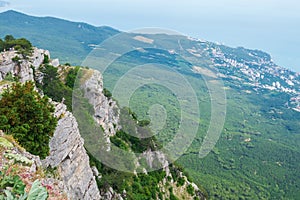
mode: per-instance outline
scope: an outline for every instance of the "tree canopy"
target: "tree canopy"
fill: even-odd
[[[49,141],[55,129],[58,120],[51,114],[54,112],[54,106],[49,101],[48,97],[46,96],[41,97],[34,89],[34,83],[30,82],[26,82],[25,84],[15,83],[12,87],[7,89],[2,95],[0,102],[0,129],[4,130],[7,134],[11,134],[19,143],[23,147],[32,154],[38,155],[42,158],[44,158],[48,155],[49,149]]]
[[[16,50],[21,54],[24,56],[26,56],[30,55],[32,47],[32,44],[27,39],[23,38],[16,39],[11,35],[6,35],[4,39],[5,40],[0,39],[0,52],[1,52],[5,50],[10,50],[8,49],[13,48]]]

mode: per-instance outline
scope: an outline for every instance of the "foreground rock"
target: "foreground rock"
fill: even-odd
[[[65,105],[61,103],[55,105],[56,107],[55,116],[60,118],[53,137],[50,142],[50,154],[43,163],[47,166],[57,167],[60,175],[65,186],[65,192],[67,193],[68,199],[80,199],[85,200],[100,199],[100,194],[96,183],[95,178],[89,164],[89,158],[84,147],[84,142],[80,135],[77,122],[75,118],[72,113],[68,111]]]

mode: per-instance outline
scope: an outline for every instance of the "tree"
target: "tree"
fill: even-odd
[[[65,85],[60,81],[59,76],[57,70],[59,69],[50,65],[47,64],[41,68],[41,72],[44,74],[43,83],[41,84],[36,85],[43,90],[44,94],[45,94],[55,101],[60,102],[61,102],[64,97],[65,101],[64,102],[67,106],[68,110],[72,111],[72,88],[70,88]]]
[[[72,89],[73,89],[75,81],[77,77],[78,72],[80,68],[81,67],[74,67],[76,68],[72,68],[70,69],[66,78],[66,86],[67,86]]]
[[[32,54],[32,44],[27,39],[23,38],[16,39],[11,35],[6,35],[4,39],[4,41],[0,39],[0,52],[6,49],[14,48],[14,49],[18,51],[18,53],[22,55],[24,59],[25,58],[26,58]]]
[[[34,91],[34,83],[30,82],[26,82],[23,86],[20,82],[15,84],[4,92],[0,101],[1,108],[0,109],[0,128],[3,128],[17,140],[21,146],[23,146],[26,150],[35,155],[39,155],[41,158],[45,158],[49,152],[49,141],[55,129],[57,123],[57,119],[51,114],[54,112],[54,107],[49,101],[48,96],[41,97],[38,92]]]
[[[0,52],[2,52],[3,51],[5,47],[4,48],[5,44],[4,42],[1,38],[0,41]]]
[[[11,35],[6,35],[4,39],[6,41],[4,42],[9,42],[15,40],[15,38]]]

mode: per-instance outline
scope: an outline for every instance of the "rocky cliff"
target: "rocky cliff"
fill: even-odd
[[[58,168],[58,172],[64,186],[64,190],[69,199],[100,199],[99,191],[91,168],[89,165],[89,158],[84,148],[84,142],[80,135],[76,120],[72,113],[68,111],[65,105],[62,103],[51,102],[55,105],[55,111],[54,115],[59,119],[55,132],[50,142],[50,154],[46,159],[42,161],[44,168],[50,167],[54,168]],[[31,56],[25,59],[14,50],[4,52],[0,54],[0,82],[2,86],[0,92],[15,80],[22,82],[30,81],[34,81],[34,72],[40,74],[41,79],[44,76],[39,72],[39,68],[43,63],[46,55],[50,59],[50,54],[48,51],[34,48]],[[50,60],[50,65],[58,66],[59,64],[58,59],[54,60]],[[14,58],[18,58],[18,61]]]
[[[8,78],[8,74],[14,77],[20,81],[20,82],[33,81],[33,76],[34,78],[33,72],[34,70],[39,68],[43,63],[45,55],[46,57],[47,55],[50,59],[50,55],[49,51],[41,49],[35,48],[33,48],[31,57],[25,58],[20,54],[16,51],[12,49],[8,51],[2,52],[0,55],[0,81],[5,80],[3,79]],[[54,59],[50,64],[57,66],[59,65],[58,59]]]
[[[103,128],[108,146],[108,150],[110,150],[111,141],[110,140],[111,137],[116,135],[117,131],[122,129],[122,126],[120,124],[120,110],[116,102],[112,98],[106,97],[103,93],[103,81],[101,73],[97,71],[93,70],[86,70],[81,80],[81,88],[84,92],[84,97],[87,98],[90,104],[93,105],[94,111],[94,118],[97,123]],[[192,182],[190,182],[186,176],[180,170],[175,167],[170,168],[170,163],[164,153],[159,151],[151,151],[151,148],[142,153],[136,164],[136,168],[141,167],[140,162],[145,159],[149,168],[158,163],[154,163],[158,161],[162,167],[162,169],[165,173],[165,176],[160,183],[160,192],[163,193],[162,199],[166,199],[170,198],[170,194],[166,186],[167,185],[172,185],[175,195],[180,198],[189,199],[199,198],[200,199],[205,199],[205,196],[198,186]],[[104,194],[103,192],[104,199],[123,199],[125,190],[123,194],[119,194],[110,187]],[[178,178],[184,180],[184,184],[179,186],[174,176],[171,172],[172,169]],[[187,187],[191,187],[194,192],[194,196],[185,191]],[[144,174],[149,174],[145,168],[143,170]],[[136,135],[140,135],[137,132]]]
[[[94,176],[89,164],[89,158],[84,147],[84,142],[80,135],[77,122],[75,118],[71,112],[67,111],[66,106],[62,103],[54,103],[56,107],[55,113],[54,115],[59,119],[58,124],[55,131],[53,136],[50,142],[50,155],[44,160],[44,164],[46,167],[49,165],[53,168],[57,167],[60,175],[65,186],[65,190],[70,200],[71,199],[84,199],[88,200],[95,199],[95,200],[100,199],[100,196]]]
[[[65,104],[52,101],[56,108],[54,114],[59,120],[55,131],[50,143],[50,152],[48,157],[42,161],[44,169],[49,168],[56,169],[59,175],[60,183],[62,183],[64,191],[69,199],[121,199],[126,198],[126,190],[117,192],[112,184],[99,190],[96,179],[100,181],[103,174],[95,167],[90,167],[90,159],[84,147],[84,141],[80,134],[79,128],[76,119],[72,113],[68,111]],[[94,111],[93,118],[103,129],[109,151],[111,140],[121,128],[120,121],[120,111],[116,102],[110,97],[104,96],[103,79],[101,73],[90,69],[85,71],[82,84],[80,89],[83,91],[85,97],[92,106]],[[41,83],[45,74],[40,71],[40,67],[43,66],[45,58],[50,58],[49,51],[34,48],[32,54],[29,58],[24,58],[14,50],[0,53],[0,85],[2,89],[8,87],[12,82],[17,81],[23,82],[30,81],[36,81]],[[149,149],[141,154],[146,160],[149,167],[153,164],[154,160],[158,159],[162,166],[165,174],[162,180],[158,183],[157,187],[159,187],[160,193],[165,194],[159,199],[168,199],[173,193],[180,198],[191,199],[195,198],[206,199],[197,186],[188,180],[186,176],[178,169],[173,167],[170,169],[168,160],[162,152],[153,152]],[[180,186],[177,181],[170,171],[172,170],[176,174],[177,178],[181,178],[185,182]],[[49,64],[53,66],[62,68],[59,64],[58,60],[49,60]],[[186,187],[191,187],[194,192],[192,195],[186,192]],[[147,170],[144,170],[144,174],[148,174]],[[174,191],[170,192],[170,185]],[[135,174],[137,179],[139,174]],[[137,160],[137,168],[139,164]],[[62,72],[66,70],[59,70]]]

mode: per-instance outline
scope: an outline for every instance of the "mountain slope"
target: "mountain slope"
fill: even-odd
[[[0,35],[6,36],[4,35],[12,34],[16,37],[24,37],[30,40],[33,44],[39,48],[47,49],[52,52],[53,57],[58,57],[63,63],[68,62],[79,65],[91,50],[90,45],[97,44],[109,37],[119,32],[109,27],[96,27],[83,23],[72,22],[51,17],[33,17],[14,11],[7,11],[0,14]]]
[[[69,199],[141,199],[206,199],[205,193],[183,173],[182,169],[173,164],[169,165],[166,157],[162,151],[153,153],[158,145],[153,138],[137,140],[132,139],[119,124],[119,121],[128,120],[137,125],[136,133],[149,131],[140,127],[130,113],[120,111],[115,101],[111,98],[106,96],[103,89],[102,76],[99,71],[64,65],[51,66],[58,61],[49,59],[50,55],[48,51],[32,48],[30,55],[24,56],[11,47],[8,51],[0,52],[0,96],[1,103],[6,107],[0,107],[0,129],[4,130],[6,134],[12,135],[25,149],[42,158],[43,168],[38,168],[57,174],[63,185],[63,190],[67,195]],[[111,166],[106,166],[103,161],[101,155],[105,155],[108,149],[112,149],[114,145],[124,144],[128,153],[132,155],[134,149],[140,149],[143,153],[136,164],[128,162],[138,173],[114,170]],[[45,99],[39,100],[47,103],[46,107],[52,110],[47,114],[52,118],[53,122],[46,118],[46,114],[42,110],[42,106],[35,107],[34,111],[28,109],[25,105],[29,105],[28,101],[35,102],[29,95],[34,94],[37,100],[40,94],[34,90],[35,86],[42,93]],[[70,112],[65,104],[72,95],[73,84],[67,84],[75,81],[77,72],[83,78],[78,81],[82,84],[79,94],[75,91],[74,109]],[[1,184],[0,197],[8,196],[7,191],[14,190],[8,186],[18,181],[12,180],[10,184],[5,183],[7,177],[1,173],[0,180]],[[24,161],[34,169],[33,162],[19,155],[9,154],[10,159],[17,158],[15,162]],[[8,167],[15,172],[15,163],[6,161],[1,171]],[[157,161],[161,162],[161,170],[152,171],[152,166],[156,165]],[[52,132],[47,135],[48,129],[43,129],[48,122],[52,126]],[[0,148],[0,157],[6,156],[9,150]],[[123,155],[113,161],[117,163],[128,158]],[[5,144],[11,146],[8,142],[0,137],[0,145]],[[16,175],[17,179],[23,175],[19,171]],[[49,140],[40,142],[39,138],[45,138]],[[22,123],[15,122],[21,117]],[[25,193],[21,187],[20,195]],[[35,147],[35,151],[30,150]],[[111,158],[113,153],[109,153]],[[47,191],[52,192],[51,188]]]
[[[277,65],[272,61],[271,56],[264,52],[257,50],[251,50],[240,47],[234,48],[182,36],[158,34],[153,35],[124,33],[125,40],[120,42],[116,41],[110,50],[117,53],[125,49],[131,50],[118,58],[103,74],[105,87],[112,91],[117,82],[124,74],[137,66],[150,63],[161,64],[175,70],[181,74],[190,82],[198,97],[201,114],[200,119],[200,127],[195,139],[189,149],[178,161],[199,185],[203,185],[208,191],[210,198],[215,199],[297,199],[300,195],[300,169],[299,165],[300,151],[300,111],[300,75]],[[130,103],[131,109],[139,115],[139,120],[149,120],[148,111],[154,104],[164,105],[168,111],[167,128],[156,136],[162,143],[167,142],[178,128],[180,113],[178,113],[178,99],[174,98],[174,94],[165,88],[154,85],[149,85],[136,90]],[[227,98],[227,110],[226,121],[220,139],[211,153],[203,159],[199,159],[199,151],[209,126],[211,101],[203,75],[210,75],[207,70],[215,71],[218,78],[223,80]],[[53,29],[51,33],[60,32],[60,36],[71,43],[58,42],[50,40],[57,38],[47,34],[42,34],[37,23],[26,29],[37,40],[42,41],[47,40],[48,49],[61,49],[55,53],[62,59],[66,53],[80,64],[84,56],[77,52],[88,52],[85,45],[78,45],[80,40],[74,36],[65,35],[68,30],[59,28],[50,23],[53,18],[42,18]],[[27,33],[18,32],[21,24],[11,18],[10,30],[9,34],[25,37]],[[92,63],[84,62],[83,64],[96,69],[100,68]],[[26,21],[33,23],[38,18],[29,17]],[[75,35],[82,31],[74,25]],[[21,15],[22,21],[26,23],[25,16]],[[91,53],[96,55],[100,51],[95,51]],[[100,42],[90,40],[96,44]],[[73,52],[78,47],[79,51]],[[141,45],[144,49],[138,49]],[[182,55],[188,59],[182,59]],[[118,100],[119,96],[113,96]],[[1,21],[0,26],[5,23]]]
[[[104,84],[111,92],[125,76],[132,70],[150,63],[169,67],[183,75],[190,83],[198,96],[201,113],[200,120],[200,127],[196,137],[189,149],[178,161],[192,176],[196,182],[207,187],[211,199],[237,199],[241,198],[266,199],[296,199],[299,195],[299,166],[300,146],[299,123],[300,113],[298,109],[300,89],[299,84],[300,75],[277,65],[273,62],[270,55],[261,51],[242,48],[232,48],[208,42],[180,36],[136,34],[128,34],[122,37],[122,47],[116,45],[121,43],[116,37],[111,44],[102,46],[91,53],[91,62],[86,61],[90,67],[101,69],[105,47],[114,55],[122,55],[105,69],[104,76]],[[130,99],[131,109],[140,116],[139,120],[150,120],[148,113],[152,105],[158,104],[163,105],[167,112],[167,127],[156,135],[159,141],[165,144],[171,140],[180,124],[179,102],[169,90],[163,87],[151,84],[137,89]],[[211,101],[206,83],[202,76],[218,77],[223,79],[227,98],[227,106],[226,121],[220,139],[211,153],[203,159],[199,159],[199,150],[202,144],[209,126]],[[135,38],[142,38],[153,43],[144,44],[142,49],[138,48],[141,44]],[[216,73],[211,75],[210,70]],[[117,99],[121,96],[113,96]],[[100,56],[95,59],[94,55]],[[119,52],[128,52],[123,54]]]

